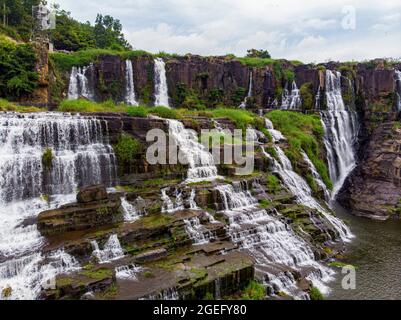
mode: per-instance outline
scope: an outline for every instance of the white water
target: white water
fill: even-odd
[[[247,105],[247,102],[250,97],[252,97],[253,89],[253,73],[254,72],[250,71],[249,86],[248,92],[246,97],[242,103],[240,104],[239,108],[241,108],[245,109]]]
[[[134,265],[129,265],[125,266],[120,266],[115,268],[116,278],[120,280],[124,280],[137,281],[137,274],[141,273],[144,269],[141,267]]]
[[[302,155],[304,160],[307,164],[317,185],[318,185],[321,190],[323,190],[325,196],[325,200],[328,201],[329,201],[331,196],[329,191],[321,176],[318,172],[315,166],[312,162],[308,156],[305,152],[302,152]]]
[[[130,60],[126,60],[125,63],[126,67],[125,74],[126,85],[125,92],[125,103],[128,105],[134,106],[138,106],[138,103],[136,99],[134,83],[132,61]]]
[[[184,220],[185,225],[185,229],[188,235],[193,242],[194,245],[200,245],[208,243],[214,238],[213,234],[200,224],[200,220],[196,217],[195,217],[188,219]]]
[[[100,264],[108,263],[112,261],[120,259],[124,257],[124,252],[121,246],[118,238],[116,234],[114,234],[109,237],[103,248],[103,250],[101,250],[98,244],[95,240],[91,242],[92,247],[94,251],[92,252],[93,256],[95,256]]]
[[[155,71],[154,69],[155,75],[155,106],[161,106],[170,107],[169,102],[168,90],[166,74],[165,63],[162,58],[156,58],[154,62],[155,64]]]
[[[169,127],[169,133],[176,143],[179,148],[180,155],[177,159],[187,163],[189,166],[186,183],[191,183],[203,181],[211,181],[220,178],[217,174],[217,167],[215,166],[214,159],[212,155],[205,146],[198,142],[197,134],[192,130],[187,130],[182,123],[176,120],[167,120]]]
[[[78,100],[81,96],[85,98],[93,101],[95,97],[93,83],[90,83],[88,77],[88,73],[90,74],[93,70],[93,64],[91,64],[87,67],[73,67],[71,71],[69,83],[68,96],[68,100]]]
[[[300,91],[297,86],[295,81],[293,81],[292,85],[291,92],[288,91],[288,85],[285,86],[282,97],[282,104],[281,108],[286,110],[287,109],[293,110],[300,109],[302,105],[301,94],[300,96]]]
[[[56,274],[77,268],[76,260],[61,251],[45,255],[39,252],[45,241],[38,231],[34,220],[40,212],[58,207],[64,204],[74,202],[76,197],[74,192],[85,183],[93,184],[102,183],[112,185],[116,179],[115,158],[107,137],[103,132],[104,124],[98,120],[65,114],[40,113],[34,114],[25,114],[8,113],[0,115],[0,271],[0,291],[9,286],[12,292],[10,299],[35,299],[40,292],[42,283]],[[53,149],[52,171],[48,172],[43,168],[42,159],[43,152],[48,147]],[[22,224],[28,219],[33,221]],[[50,267],[46,260],[51,261]],[[41,198],[42,194],[49,195]]]
[[[355,168],[356,164],[354,145],[356,143],[358,131],[358,125],[357,114],[352,111],[347,111],[341,93],[341,74],[338,72],[333,72],[327,69],[326,74],[326,89],[327,111],[321,111],[322,122],[325,133],[325,137],[324,141],[326,149],[330,175],[333,185],[332,197],[334,198],[340,190],[345,180],[351,171]]]
[[[279,264],[296,269],[301,269],[310,267],[317,270],[321,275],[320,279],[313,279],[314,285],[320,287],[323,292],[328,292],[328,288],[323,283],[331,279],[332,272],[314,260],[314,254],[308,244],[294,233],[289,226],[280,221],[277,212],[273,215],[264,210],[257,207],[257,201],[246,188],[243,183],[234,185],[223,185],[216,187],[220,194],[223,200],[224,212],[229,219],[229,234],[233,243],[237,244],[240,248],[249,250],[254,257],[257,263],[259,272],[266,273],[265,268],[269,268],[273,265]],[[296,288],[295,281],[292,277],[287,277],[286,281],[292,284],[286,287],[290,294],[300,298],[299,292],[295,292],[294,288]]]
[[[401,71],[397,70],[395,70],[395,85],[396,101],[397,111],[401,112]]]
[[[176,188],[175,193],[175,200],[173,201],[167,194],[168,188],[166,188],[161,190],[161,198],[163,202],[162,209],[162,213],[172,213],[183,210],[185,209],[184,202],[182,196],[182,192]]]
[[[121,200],[121,206],[123,210],[124,216],[124,220],[127,222],[134,222],[136,221],[143,216],[147,212],[142,212],[135,207],[134,205],[127,201],[128,200],[124,197],[122,197]]]
[[[279,131],[274,129],[272,122],[267,118],[265,118],[265,125],[268,131],[272,137],[274,143],[277,142],[286,140],[286,139],[283,134]]]

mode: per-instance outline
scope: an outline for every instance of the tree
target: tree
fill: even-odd
[[[129,50],[132,49],[131,45],[126,41],[122,32],[122,26],[119,20],[112,17],[108,15],[104,16],[98,13],[96,20],[94,28],[94,36],[96,47],[105,49],[109,48],[116,49],[125,49]]]
[[[267,50],[260,50],[254,49],[250,49],[248,50],[247,51],[247,57],[252,58],[271,58],[271,56]]]

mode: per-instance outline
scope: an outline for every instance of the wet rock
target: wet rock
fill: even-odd
[[[136,256],[135,259],[138,263],[142,263],[147,262],[158,260],[166,256],[167,256],[167,250],[165,249],[156,249],[158,250],[154,250],[146,252]]]
[[[105,200],[109,197],[108,196],[106,189],[104,185],[94,185],[96,186],[92,186],[82,189],[77,195],[77,202],[80,203],[89,203],[89,202]]]

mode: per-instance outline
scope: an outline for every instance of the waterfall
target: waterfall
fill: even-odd
[[[126,60],[125,63],[126,67],[125,74],[126,85],[125,92],[125,103],[128,105],[134,106],[138,106],[139,105],[136,99],[135,92],[134,82],[132,61],[130,60]]]
[[[295,81],[293,81],[292,86],[291,92],[288,91],[288,84],[285,86],[282,97],[282,106],[281,108],[286,110],[287,109],[294,110],[301,109],[302,103],[300,92],[300,91],[297,86]]]
[[[312,191],[305,180],[293,170],[292,165],[290,161],[280,146],[276,145],[273,147],[276,151],[279,161],[278,161],[266,153],[266,154],[273,163],[274,170],[280,177],[286,187],[296,198],[298,203],[317,210],[321,213],[328,222],[333,226],[340,236],[343,241],[349,241],[349,239],[353,237],[351,232],[347,226],[339,219],[335,217],[325,210],[312,195]],[[312,165],[312,162],[308,159]],[[317,173],[315,167],[314,169]]]
[[[155,106],[161,106],[170,107],[169,102],[168,89],[166,73],[165,66],[165,62],[160,58],[156,58],[154,62],[155,64]]]
[[[325,134],[324,142],[326,149],[330,175],[333,185],[332,197],[334,198],[342,186],[346,178],[356,165],[354,145],[357,141],[358,127],[358,123],[357,114],[353,111],[347,111],[341,93],[341,74],[338,72],[333,72],[327,69],[326,74],[326,89],[327,111],[321,111],[322,123]]]
[[[124,215],[124,220],[127,222],[134,222],[136,221],[145,214],[145,212],[141,212],[133,205],[127,201],[126,197],[121,197],[121,205]]]
[[[396,103],[397,111],[400,112],[401,110],[401,71],[397,70],[395,70],[395,87],[396,99]]]
[[[239,108],[241,108],[245,109],[247,105],[247,102],[250,97],[252,97],[253,89],[253,71],[250,71],[249,85],[249,89],[246,97],[242,103],[240,104]]]
[[[126,265],[124,266],[120,266],[115,268],[116,278],[120,280],[124,280],[137,281],[137,274],[143,271],[143,268],[135,265]]]
[[[302,152],[302,155],[304,160],[307,164],[317,185],[323,190],[325,196],[325,200],[328,201],[330,200],[330,192],[328,189],[321,176],[318,172],[315,166],[312,162],[308,156],[305,152]]]
[[[177,211],[180,211],[185,209],[181,191],[177,189],[175,191],[175,202],[173,202],[169,196],[167,194],[168,188],[166,188],[161,190],[161,198],[163,202],[162,209],[161,208],[162,213],[173,213]]]
[[[196,193],[195,189],[192,189],[191,192],[190,196],[188,200],[189,206],[191,210],[198,210],[199,208],[195,200],[196,194]]]
[[[107,128],[106,124],[96,119],[57,113],[42,113],[28,114],[7,113],[0,115],[0,291],[9,286],[12,291],[11,299],[35,299],[40,292],[47,270],[51,276],[78,267],[73,258],[62,252],[52,253],[45,255],[40,252],[45,240],[38,231],[35,223],[23,223],[35,219],[39,213],[75,201],[77,188],[92,184],[104,183],[109,186],[115,184],[116,174],[115,157],[112,148],[108,143]],[[42,157],[47,147],[52,150],[51,170],[43,166]],[[50,266],[44,262],[51,260]]]
[[[187,130],[182,123],[176,120],[167,120],[169,127],[169,134],[175,141],[180,150],[180,152],[188,163],[189,167],[186,182],[191,183],[203,181],[211,181],[220,178],[217,174],[217,167],[215,166],[214,159],[212,155],[205,146],[199,143],[196,134],[193,130]],[[179,156],[178,159],[183,158]]]
[[[205,228],[201,225],[199,219],[196,217],[184,220],[185,225],[185,229],[188,235],[193,242],[194,245],[200,245],[208,243],[214,238],[212,233]]]
[[[94,251],[93,252],[93,256],[97,257],[98,262],[102,264],[111,262],[112,261],[120,259],[124,257],[124,252],[121,246],[118,238],[116,234],[112,234],[109,238],[105,244],[103,250],[100,249],[98,244],[95,240],[91,242],[92,247]]]
[[[308,244],[294,233],[289,226],[282,222],[278,213],[271,214],[264,210],[257,207],[258,203],[244,184],[238,183],[234,185],[222,185],[215,187],[219,192],[222,199],[224,214],[229,218],[229,227],[228,232],[232,242],[236,244],[242,249],[248,250],[253,256],[257,264],[257,271],[261,272],[267,276],[268,270],[278,264],[299,270],[304,269],[316,270],[322,276],[318,279],[314,278],[313,283],[327,293],[328,289],[323,283],[331,279],[332,273],[329,269],[321,265],[315,261],[314,253]],[[289,275],[286,280],[292,285],[285,287],[292,292],[288,293],[299,298],[301,293],[290,289],[296,288],[295,280]]]
[[[92,73],[94,67],[92,63],[87,67],[72,67],[69,83],[68,96],[68,100],[75,100],[80,98],[81,96],[87,99],[94,101],[95,97],[94,88],[94,84],[90,82],[87,75]]]
[[[283,134],[279,131],[274,129],[272,122],[267,118],[265,118],[265,125],[268,131],[272,137],[273,141],[273,142],[277,142],[286,140],[286,139]]]

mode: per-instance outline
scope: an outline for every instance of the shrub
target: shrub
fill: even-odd
[[[85,99],[80,99],[76,100],[66,100],[62,101],[56,111],[65,112],[79,112],[77,113],[84,112],[127,112],[133,108],[123,104],[116,105],[112,100],[108,100],[104,102],[100,103],[93,102]]]
[[[127,110],[128,115],[134,117],[138,117],[143,118],[147,117],[148,111],[146,107],[139,106],[137,107],[129,107]]]
[[[310,290],[310,296],[311,300],[324,300],[324,296],[323,295],[318,288],[314,287],[313,286]]]
[[[43,151],[42,159],[42,163],[45,169],[49,170],[52,168],[52,164],[54,157],[53,152],[51,148],[46,148],[44,152]]]
[[[253,280],[249,283],[249,284],[245,289],[243,293],[242,298],[245,300],[263,300],[266,296],[266,292],[265,287],[261,284]]]
[[[118,143],[113,146],[119,165],[122,167],[131,166],[136,156],[139,152],[141,148],[141,144],[137,140],[130,136],[126,134],[121,134],[118,139]]]
[[[312,92],[313,88],[313,87],[312,83],[308,82],[307,82],[300,87],[300,92],[303,104],[302,104],[305,110],[312,110],[314,107],[313,102],[314,96]]]

